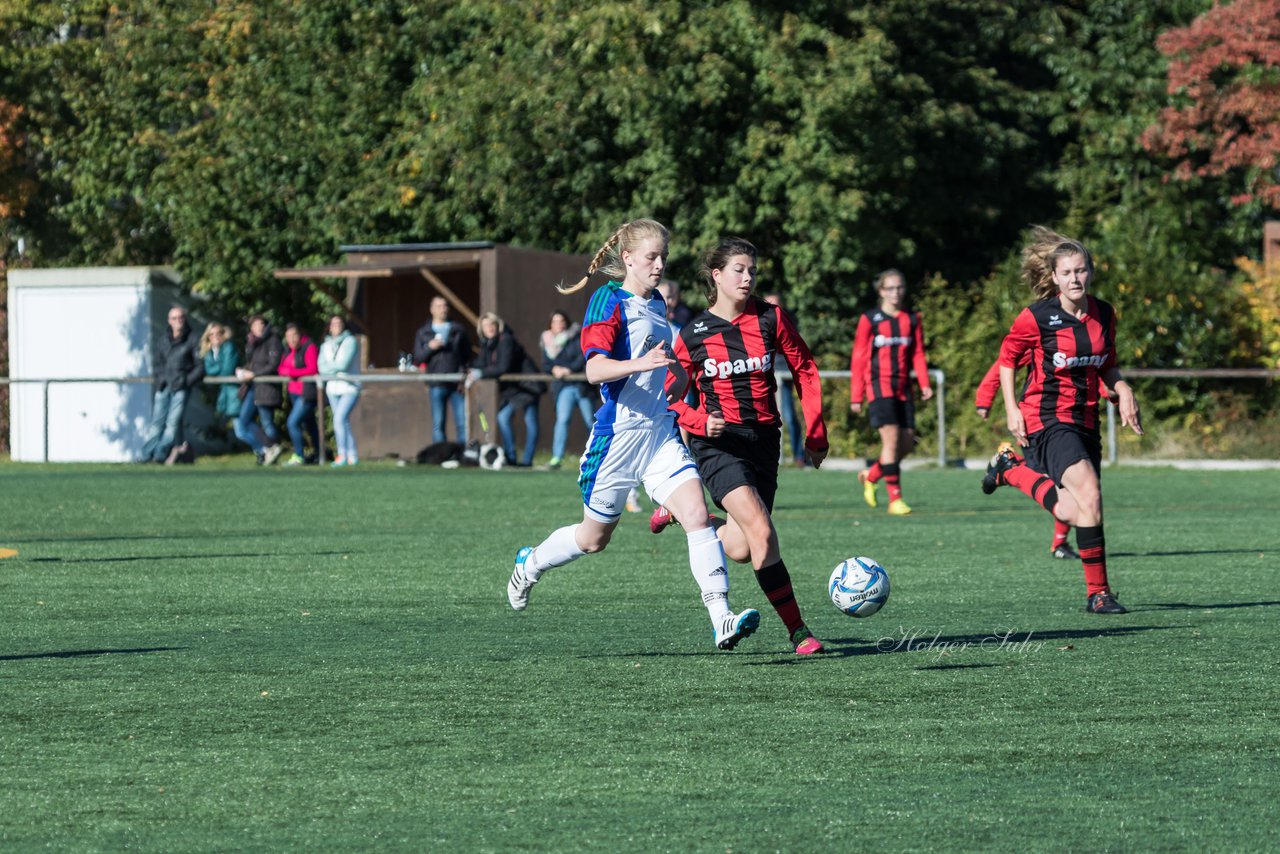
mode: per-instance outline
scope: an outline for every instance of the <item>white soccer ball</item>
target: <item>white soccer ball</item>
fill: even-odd
[[[863,556],[846,559],[836,566],[831,575],[828,589],[831,600],[837,609],[848,615],[856,617],[867,617],[879,611],[887,601],[890,591],[890,582],[886,571],[876,560]]]

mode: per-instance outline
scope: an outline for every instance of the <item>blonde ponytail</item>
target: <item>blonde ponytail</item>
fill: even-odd
[[[612,278],[623,279],[626,275],[626,269],[621,257],[622,251],[632,251],[641,240],[652,238],[660,239],[666,245],[669,241],[669,232],[662,224],[650,219],[638,219],[621,225],[597,252],[588,267],[586,275],[570,287],[560,282],[555,286],[561,294],[571,294],[585,287],[590,277],[597,272],[602,272]]]

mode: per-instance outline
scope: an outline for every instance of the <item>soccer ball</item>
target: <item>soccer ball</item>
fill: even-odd
[[[848,615],[856,617],[866,617],[877,613],[887,601],[890,591],[889,577],[883,567],[874,559],[863,556],[846,559],[835,567],[831,575],[828,589],[831,600],[837,609]]]

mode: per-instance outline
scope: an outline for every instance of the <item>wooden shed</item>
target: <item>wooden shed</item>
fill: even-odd
[[[581,322],[592,287],[566,297],[555,289],[556,282],[575,282],[585,273],[590,257],[483,242],[341,246],[344,263],[325,267],[280,269],[274,272],[278,279],[303,279],[332,298],[336,309],[347,315],[352,331],[362,335],[363,370],[374,375],[400,375],[398,364],[401,354],[412,352],[415,334],[428,320],[430,299],[440,294],[451,304],[453,318],[468,328],[474,345],[479,315],[490,311],[500,315],[536,363],[540,362],[539,339],[554,308],[565,310],[576,322]],[[426,385],[420,382],[366,383],[360,401],[352,416],[352,426],[364,458],[411,457],[432,442],[430,403]],[[473,386],[468,424],[472,439],[481,436],[477,412],[486,412],[493,441],[497,441],[495,383],[487,382]],[[539,448],[550,448],[555,404],[547,394],[539,401]],[[584,446],[586,431],[579,419],[571,429],[569,445],[575,454]],[[523,426],[517,418],[517,444],[523,443]],[[451,417],[447,425],[448,437],[454,439]]]

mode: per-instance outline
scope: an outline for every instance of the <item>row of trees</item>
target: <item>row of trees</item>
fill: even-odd
[[[878,2],[679,2],[675,0],[402,2],[375,0],[0,1],[0,177],[0,250],[13,261],[16,237],[24,238],[27,264],[171,264],[230,316],[261,309],[301,314],[311,296],[272,283],[273,267],[333,262],[339,244],[486,239],[589,253],[622,220],[650,214],[673,226],[673,270],[692,272],[698,251],[726,232],[747,235],[764,250],[764,275],[803,316],[806,334],[838,365],[874,272],[893,264],[922,283],[939,363],[965,377],[992,354],[1001,329],[1024,300],[1011,260],[1028,223],[1046,222],[1088,240],[1104,263],[1099,286],[1123,313],[1125,362],[1148,366],[1257,365],[1276,341],[1244,287],[1275,287],[1236,271],[1235,258],[1257,253],[1262,215],[1278,204],[1275,163],[1280,87],[1280,0],[1067,0],[882,0]]]

